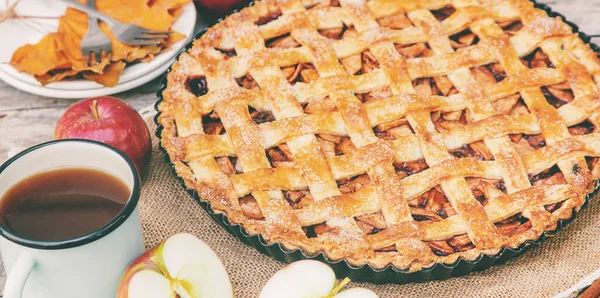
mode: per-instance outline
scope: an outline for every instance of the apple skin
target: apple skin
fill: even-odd
[[[164,242],[158,244],[152,248],[148,250],[141,255],[130,264],[125,271],[121,279],[117,289],[117,297],[126,297],[129,290],[129,285],[131,280],[136,273],[143,270],[151,270],[161,274],[163,274],[160,269],[153,260],[157,254],[157,252]]]
[[[215,20],[224,16],[235,9],[240,7],[242,3],[248,2],[248,0],[195,0],[199,7],[199,11],[204,16],[209,18]]]
[[[149,131],[145,122],[136,110],[120,99],[110,96],[104,96],[81,100],[70,106],[59,119],[55,128],[54,139],[86,139],[99,141],[112,146],[123,152],[131,158],[142,176],[150,160],[152,146]]]

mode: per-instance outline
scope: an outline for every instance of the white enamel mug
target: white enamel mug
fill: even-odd
[[[140,255],[144,249],[138,205],[140,190],[139,176],[133,162],[123,153],[105,144],[87,140],[68,139],[48,142],[30,148],[18,154],[0,166],[0,199],[11,186],[24,179],[37,173],[62,168],[90,168],[102,171],[122,180],[131,190],[129,199],[122,210],[113,220],[94,232],[78,238],[50,242],[33,240],[20,237],[4,227],[0,224],[0,251],[5,268],[8,275],[4,290],[4,298],[102,298],[115,297],[119,279],[130,262]]]

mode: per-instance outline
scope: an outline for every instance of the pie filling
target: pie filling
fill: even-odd
[[[417,226],[425,226],[459,216],[440,184],[418,195],[407,200],[411,216]],[[478,122],[469,108],[450,111],[435,108],[430,111],[431,122],[437,134],[447,134]],[[461,93],[447,75],[430,77],[421,77],[411,81],[416,93],[425,98],[434,97],[448,98]],[[472,177],[464,178],[475,200],[485,208],[494,197],[508,195],[507,182],[502,179],[491,179]],[[359,150],[349,136],[317,132],[315,136],[322,154],[328,160],[354,154]],[[464,233],[440,239],[423,241],[435,256],[445,256],[477,249],[468,234]],[[405,117],[373,126],[373,133],[377,138],[390,144],[401,142],[408,137],[415,137],[416,131]],[[372,50],[367,49],[361,52],[338,60],[349,76],[363,76],[383,68]],[[547,141],[537,128],[538,133],[527,134],[519,133],[508,134],[508,139],[518,155],[522,158],[544,150],[549,147]],[[511,77],[498,61],[469,69],[481,89],[490,90],[499,83]],[[509,238],[526,233],[534,226],[528,213],[521,211],[493,223],[493,227],[504,237]],[[309,62],[302,62],[280,68],[291,87],[300,84],[304,86],[322,79],[316,66]],[[511,95],[490,101],[497,114],[515,118],[533,115],[519,91]],[[452,158],[477,160],[483,162],[495,161],[494,155],[487,142],[481,139],[448,151]],[[564,81],[558,84],[543,86],[539,88],[549,105],[558,109],[576,100],[570,82]],[[389,228],[382,210],[355,216],[352,219],[367,238],[383,232]],[[299,168],[298,162],[286,142],[282,142],[265,149],[266,156],[272,168]],[[553,186],[570,184],[557,164],[528,177],[532,186]],[[335,180],[341,194],[353,194],[374,186],[372,178],[366,173]],[[316,202],[309,189],[305,188],[281,191],[283,197],[293,211],[303,210]],[[299,104],[305,115],[316,115],[339,111],[335,102],[327,95],[322,97],[313,98]],[[436,56],[430,45],[425,43],[394,44],[394,48],[403,59],[427,58]],[[407,161],[394,161],[392,167],[400,180],[430,169],[424,158]],[[541,48],[537,48],[519,60],[528,69],[556,69],[550,56]],[[483,42],[469,27],[449,37],[450,45],[458,53]],[[342,27],[317,30],[319,34],[331,42],[358,38],[359,34],[352,24],[343,23]],[[265,217],[255,197],[250,193],[239,198],[239,206],[244,216],[250,220],[264,222]],[[400,30],[416,26],[403,11],[375,19],[379,26],[393,30]],[[378,101],[384,101],[394,96],[389,85],[372,89],[367,92],[355,92],[354,96],[364,105]],[[202,128],[206,135],[226,135],[226,131],[217,112],[213,111],[202,116]],[[302,227],[302,231],[310,239],[340,232],[340,227],[325,221]],[[243,167],[240,160],[233,156],[216,156],[215,161],[225,175],[229,177],[243,173]],[[185,90],[200,99],[211,91],[204,76],[189,76],[185,82]],[[304,46],[289,33],[265,40],[266,49],[292,49]],[[247,109],[251,119],[259,126],[278,121],[271,112],[250,104]],[[588,119],[568,127],[568,132],[574,137],[597,133],[594,121]],[[509,36],[515,36],[526,27],[520,20],[507,20],[494,23]],[[239,87],[250,90],[261,91],[260,87],[249,72],[235,79]],[[450,5],[431,12],[440,23],[448,20],[459,11]],[[553,215],[573,207],[563,201],[546,204],[543,209]],[[282,10],[269,12],[254,23],[261,26],[282,18]],[[586,164],[595,179],[600,178],[600,170],[597,157],[585,157]],[[339,1],[328,1],[308,7],[315,10],[320,5],[339,10]],[[375,252],[399,252],[396,243],[388,246],[376,248]],[[234,49],[218,49],[226,60],[238,55]],[[573,164],[572,169],[573,173],[584,170],[579,164]]]

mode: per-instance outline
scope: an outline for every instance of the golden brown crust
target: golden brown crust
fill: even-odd
[[[551,18],[527,0],[491,1],[409,0],[340,1],[340,6],[329,6],[329,1],[307,0],[265,0],[234,14],[208,30],[172,67],[160,106],[161,143],[187,187],[193,189],[219,213],[224,213],[232,224],[241,224],[249,234],[261,234],[268,243],[280,242],[287,249],[299,248],[309,255],[323,252],[331,260],[345,259],[353,266],[368,264],[378,269],[390,265],[413,272],[439,263],[452,263],[461,258],[473,261],[482,254],[494,255],[506,247],[515,248],[551,229],[581,207],[598,177],[585,159],[600,157],[600,136],[595,128],[600,117],[600,59],[559,18]],[[560,104],[551,105],[542,88],[546,89]],[[591,122],[593,132],[585,127],[569,128]],[[502,188],[489,181],[502,181]]]

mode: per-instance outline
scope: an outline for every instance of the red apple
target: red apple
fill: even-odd
[[[205,17],[212,19],[217,19],[222,17],[236,8],[240,7],[242,3],[249,1],[247,0],[196,0],[199,6],[199,10],[201,14]]]
[[[150,159],[152,146],[149,131],[144,121],[137,111],[123,101],[115,97],[104,96],[102,97],[90,98],[82,100],[70,106],[59,119],[54,132],[54,139],[63,139],[72,138],[96,140],[112,146],[120,150],[130,157],[137,167],[138,172],[142,175]]]
[[[131,263],[122,276],[116,293],[117,298],[173,298],[177,297],[188,298],[201,298],[206,297],[233,298],[232,286],[225,268],[212,249],[202,241],[191,234],[182,233],[174,235],[143,254]]]

